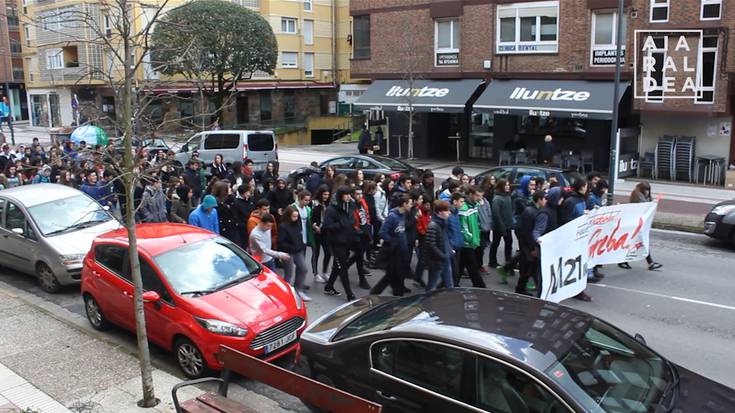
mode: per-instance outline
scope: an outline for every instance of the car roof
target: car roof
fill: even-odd
[[[560,169],[562,168],[551,167],[543,165],[523,164],[514,164],[510,165],[500,165],[487,170],[479,174],[480,175],[486,174],[494,170],[501,168],[525,168],[541,170],[547,172],[554,172],[558,173],[569,172],[568,170]]]
[[[584,335],[595,317],[586,313],[554,303],[534,298],[506,292],[475,288],[456,288],[447,290],[439,290],[420,296],[416,301],[415,296],[401,300],[413,301],[407,304],[414,308],[404,312],[404,318],[388,329],[392,332],[412,336],[431,337],[443,342],[462,344],[488,354],[501,354],[543,370],[566,354],[577,339]]]
[[[1,195],[9,199],[11,199],[27,207],[30,207],[60,199],[63,199],[83,194],[83,192],[68,186],[49,183],[38,183],[40,184],[25,185],[2,190]]]
[[[167,223],[136,224],[137,243],[139,248],[151,256],[157,256],[177,248],[183,245],[217,237],[217,235],[209,231],[196,227],[184,224]],[[128,243],[128,236],[126,227],[124,227],[99,235],[96,240],[97,243],[114,242]]]

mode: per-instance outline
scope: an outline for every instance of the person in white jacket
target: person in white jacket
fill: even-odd
[[[274,259],[288,260],[291,257],[286,253],[273,250],[272,245],[271,230],[275,221],[273,215],[266,213],[261,216],[260,223],[252,230],[249,238],[250,254],[260,259],[261,264],[275,272],[275,264]]]

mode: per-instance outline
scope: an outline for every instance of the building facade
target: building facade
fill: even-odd
[[[256,128],[298,125],[308,117],[336,113],[338,84],[349,78],[349,50],[345,49],[349,32],[348,0],[238,0],[238,4],[258,12],[270,23],[278,40],[279,56],[275,74],[255,73],[251,78],[238,83],[236,96],[223,112],[224,127]],[[110,117],[115,117],[116,105],[114,94],[110,88],[108,78],[119,78],[112,51],[90,42],[100,32],[84,24],[76,24],[64,18],[64,14],[84,13],[94,18],[100,28],[109,33],[115,28],[110,16],[98,3],[64,1],[62,5],[52,0],[44,0],[28,4],[28,16],[24,21],[24,60],[33,125],[53,127],[71,124],[84,116],[85,107],[94,106]],[[145,58],[137,74],[139,82],[161,97],[150,104],[151,119],[176,125],[176,119],[190,119],[200,112],[209,112],[211,104],[201,102],[195,86],[179,78],[164,78]],[[142,7],[135,24],[144,25],[154,16],[155,8]],[[184,3],[178,1],[168,3],[167,10]],[[182,121],[181,128],[199,126]],[[141,50],[135,50],[139,59]]]
[[[527,148],[542,150],[544,136],[553,135],[555,152],[577,151],[583,153],[596,169],[608,169],[613,84],[618,20],[616,0],[501,1],[497,0],[353,0],[349,6],[353,21],[353,57],[351,63],[352,77],[391,81],[405,85],[417,83],[427,87],[438,81],[483,81],[480,86],[466,94],[464,108],[452,110],[452,103],[434,103],[408,108],[422,100],[421,95],[394,107],[388,102],[364,102],[366,109],[384,111],[391,136],[406,135],[407,111],[414,111],[416,156],[454,156],[456,141],[447,137],[461,136],[461,156],[496,160],[516,134]],[[732,73],[732,36],[726,28],[732,26],[735,10],[728,0],[626,0],[622,19],[623,87],[619,107],[619,125],[622,129],[621,151],[627,156],[628,170],[636,165],[635,159],[654,148],[658,137],[665,134],[692,135],[698,138],[698,153],[724,154],[731,161],[732,141],[727,123],[732,120],[730,77]],[[641,88],[641,79],[652,72],[641,73],[644,51],[634,51],[635,46],[642,47],[643,30],[676,30],[704,29],[704,49],[693,42],[691,62],[700,95],[698,99],[669,99],[671,94],[647,98],[635,92]],[[592,109],[600,100],[610,101],[608,107]],[[708,136],[713,124],[718,124],[718,137]],[[675,41],[671,40],[671,51],[664,56],[683,57],[674,53]],[[664,4],[667,10],[665,22],[662,17]],[[418,90],[408,96],[425,93]],[[368,90],[365,96],[376,96]],[[664,59],[658,59],[662,69]],[[558,87],[561,93],[552,95]]]
[[[11,113],[15,121],[28,119],[28,108],[25,90],[20,33],[18,5],[12,0],[0,0],[0,8],[3,14],[0,20],[0,94],[8,97]]]

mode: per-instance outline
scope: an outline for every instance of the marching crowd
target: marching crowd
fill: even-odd
[[[379,174],[369,181],[359,169],[348,177],[328,167],[323,173],[313,162],[304,181],[290,182],[278,176],[278,165],[270,162],[262,173],[255,174],[252,162],[225,164],[219,154],[211,164],[203,165],[196,150],[187,165],[176,164],[173,152],[142,153],[138,169],[146,172],[134,190],[135,221],[142,223],[170,222],[187,223],[218,233],[245,249],[271,269],[282,267],[285,279],[295,287],[304,300],[309,300],[307,276],[310,271],[315,282],[324,284],[324,294],[341,295],[335,286],[338,278],[347,300],[355,298],[349,279],[349,267],[356,265],[360,288],[379,295],[389,286],[395,296],[411,292],[408,285],[428,291],[459,286],[466,276],[474,287],[486,287],[483,275],[494,269],[501,284],[520,271],[515,291],[524,295],[541,293],[539,237],[607,202],[608,183],[594,172],[573,182],[567,189],[553,175],[548,179],[523,175],[514,191],[507,180],[490,175],[478,182],[456,166],[448,178],[438,183],[430,169],[417,176]],[[116,169],[111,167],[122,156],[112,142],[106,147],[66,142],[43,149],[36,138],[30,146],[19,145],[14,152],[6,142],[0,150],[0,189],[47,182],[76,187],[109,209],[125,217],[125,190]],[[650,186],[643,181],[631,194],[630,203],[651,201]],[[372,269],[382,269],[386,273],[373,286],[368,282]],[[604,275],[598,267],[588,273],[588,282],[598,282]],[[496,259],[501,241],[504,246],[503,265]],[[648,256],[650,270],[662,267]],[[575,298],[587,301],[592,299],[584,291]],[[306,249],[312,250],[308,264]],[[520,250],[514,250],[514,236]],[[626,262],[618,266],[630,269]]]

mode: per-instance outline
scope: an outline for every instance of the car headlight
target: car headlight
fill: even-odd
[[[291,285],[289,283],[289,286],[294,296],[296,304],[298,310],[301,310],[303,307],[303,301],[300,295],[296,289]]]
[[[67,255],[60,255],[60,259],[62,264],[66,266],[78,264],[81,264],[85,254],[71,254]]]
[[[714,207],[711,212],[717,215],[726,215],[735,210],[735,204],[730,204],[732,205],[722,205]]]
[[[214,319],[207,319],[203,318],[195,317],[198,323],[204,328],[213,333],[227,336],[231,336],[242,337],[247,335],[248,331],[247,329],[233,324],[218,320]]]

